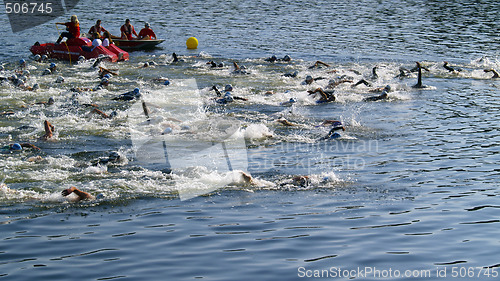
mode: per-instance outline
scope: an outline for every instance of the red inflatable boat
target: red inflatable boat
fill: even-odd
[[[52,58],[66,60],[77,61],[81,55],[87,59],[96,58],[104,56],[107,56],[111,62],[129,60],[129,53],[112,44],[106,47],[102,46],[92,47],[92,42],[87,38],[79,37],[81,38],[73,38],[59,44],[50,43],[40,44],[38,42],[29,49],[35,55],[46,55]],[[83,50],[81,46],[86,46],[90,51]]]

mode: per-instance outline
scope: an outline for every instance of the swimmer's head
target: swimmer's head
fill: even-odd
[[[81,62],[85,61],[86,60],[84,56],[79,56],[78,61]]]
[[[19,151],[17,150],[22,150],[22,146],[18,143],[14,143],[13,145],[12,143],[11,150],[12,150]]]
[[[55,63],[51,63],[49,66],[49,70],[50,68],[51,70],[56,68],[56,64]]]
[[[43,75],[47,75],[51,74],[50,68],[49,70],[48,68],[44,70],[42,74]]]
[[[114,151],[110,153],[109,158],[108,156],[109,161],[116,161],[120,159],[121,157],[121,156],[118,152]]]
[[[288,61],[286,62],[291,61],[291,57],[289,55],[285,55],[283,59],[283,61]]]
[[[64,77],[60,76],[58,77],[57,78],[55,82],[57,83],[61,83],[65,81]]]
[[[383,90],[387,92],[391,91],[391,89],[390,85],[386,85]]]
[[[109,79],[113,76],[110,74],[106,74],[102,77],[105,78]]]
[[[42,61],[41,60],[41,56],[38,54],[34,56],[34,60],[38,62]]]
[[[165,80],[165,82],[163,84],[167,86],[170,85],[170,81],[169,80]]]
[[[109,116],[112,118],[116,117],[117,116],[117,112],[116,111],[112,111],[114,112],[111,112]]]
[[[229,84],[225,86],[225,91],[232,91],[233,89],[232,85]]]
[[[101,81],[101,85],[105,85],[105,86],[109,84],[109,80],[106,78],[102,78]]]
[[[20,59],[19,63],[21,67],[22,66],[25,66],[26,62],[24,59]]]
[[[291,103],[295,103],[298,101],[294,98],[290,98],[289,102]]]
[[[48,100],[48,104],[51,105],[55,103],[55,101],[53,97],[50,97]]]
[[[150,28],[150,25],[147,21],[145,24],[145,28]]]
[[[32,88],[34,91],[39,89],[40,88],[38,83],[35,83],[32,87]]]
[[[138,88],[136,88],[132,91],[136,94],[139,94],[140,93],[140,89]]]
[[[24,70],[23,73],[24,76],[29,76],[30,74],[31,73],[27,70]]]
[[[143,65],[143,67],[149,67],[149,63],[147,62],[146,61]]]
[[[44,61],[48,59],[48,56],[46,55],[42,55],[41,58],[42,61]]]
[[[311,77],[313,76],[307,75],[305,80],[307,84],[309,84],[313,82],[315,80]]]

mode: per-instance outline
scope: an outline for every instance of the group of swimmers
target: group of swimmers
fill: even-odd
[[[316,87],[307,91],[310,96],[319,96],[318,103],[336,102],[334,88],[340,84],[351,83],[352,88],[362,85],[373,87],[367,80],[378,80],[377,67],[374,67],[369,79],[362,79],[355,83],[353,78],[345,75],[330,80],[326,88]],[[217,96],[213,99],[216,104],[225,105],[237,101],[248,101],[247,98],[233,95],[233,85],[227,84],[222,92],[215,85],[211,88]],[[88,91],[96,91],[108,86],[112,77],[118,73],[99,66],[100,59],[97,59],[93,67],[99,67],[100,84],[93,88],[71,88],[76,94]],[[340,137],[340,131],[345,131],[344,125],[339,120],[327,120],[320,125],[329,128],[328,133],[319,140],[335,139]],[[412,87],[421,89],[426,87],[422,82],[422,70],[430,71],[418,61],[415,68],[408,70],[401,68],[399,78],[406,78],[413,72],[417,72],[417,83]],[[382,88],[372,89],[380,94],[365,98],[364,101],[369,102],[384,100],[388,98],[391,90],[390,84]],[[141,92],[138,87],[130,91],[112,98],[117,101],[128,101],[141,99]],[[17,151],[25,149],[40,150],[37,146],[28,143],[20,142],[7,145],[2,150]],[[74,187],[63,190],[62,195],[76,194],[78,200],[89,199],[94,199],[95,197]],[[47,119],[43,123],[45,133],[40,139],[49,140],[53,138],[55,128]],[[26,79],[20,76],[0,78],[0,80],[10,81],[14,86],[29,88],[23,83]],[[116,111],[106,114],[95,105],[89,105],[93,107],[91,112],[106,118],[112,118],[117,115]],[[52,75],[58,72],[56,63],[51,62],[41,75]],[[302,83],[307,86],[312,85],[316,82],[328,78],[320,77],[314,78],[309,74]],[[26,61],[21,60],[16,71],[17,75],[29,75],[26,69]],[[234,74],[251,74],[246,68],[233,62]],[[274,56],[264,60],[270,63],[291,61],[291,56],[286,56],[281,59]],[[331,66],[326,63],[317,60],[309,69],[313,69]],[[105,28],[100,28],[100,20],[90,29],[95,33],[106,32]],[[206,63],[211,68],[221,68],[226,66],[222,63],[217,63],[212,60]],[[459,73],[459,69],[451,66],[446,61],[443,66],[446,70]],[[281,117],[277,122],[286,126],[295,126],[295,124]],[[282,103],[283,106],[296,104],[296,99],[292,97],[289,101]],[[243,173],[242,177],[249,183],[254,182],[250,175]],[[491,68],[483,71],[493,73],[493,78],[500,78],[497,72]],[[175,63],[183,61],[174,52],[172,62]],[[290,74],[283,74],[287,77],[295,78],[300,74],[296,71]],[[98,163],[107,163],[115,161],[115,157],[111,157]],[[35,55],[34,60],[42,62],[48,59]],[[297,177],[297,182],[307,182],[307,177]],[[165,79],[161,81],[165,85],[170,85],[170,80]],[[50,105],[54,104],[54,99],[52,98],[45,104]],[[334,69],[326,73],[336,73]],[[31,90],[38,88],[34,85]]]

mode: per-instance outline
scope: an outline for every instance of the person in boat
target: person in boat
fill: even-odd
[[[105,47],[109,46],[110,44],[114,44],[112,38],[113,36],[109,33],[111,32],[105,31],[102,38],[102,45]]]
[[[150,25],[147,21],[144,28],[140,30],[138,37],[139,40],[144,40],[142,39],[149,40],[156,40],[157,38],[156,34],[154,32],[150,27]]]
[[[89,29],[88,34],[96,34],[99,36],[96,38],[100,38],[103,37],[104,34],[102,34],[108,31],[101,25],[101,21],[99,18],[96,22],[96,24]]]
[[[135,35],[137,37],[138,35],[135,30],[133,26],[130,22],[130,19],[126,19],[125,24],[121,26],[120,30],[121,32],[121,38],[124,39],[132,40],[136,39],[131,35]]]
[[[493,75],[491,78],[492,79],[496,79],[500,78],[500,76],[496,70],[492,69],[484,69],[485,74],[486,73],[490,72],[494,74]]]
[[[71,21],[70,22],[62,23],[57,23],[55,24],[61,25],[65,25],[67,30],[66,32],[62,32],[60,36],[56,42],[56,44],[59,44],[62,40],[64,38],[70,39],[72,38],[76,38],[80,37],[80,28],[78,19],[76,15],[72,15],[71,17]]]
[[[374,96],[366,98],[362,101],[376,101],[383,100],[388,98],[388,93],[389,93],[391,89],[390,85],[387,85],[382,91],[380,95],[378,96]]]
[[[98,38],[99,35],[96,32],[94,35],[95,40],[94,38],[92,42],[92,47],[87,46],[83,46],[81,47],[83,51],[90,52],[92,52],[94,49],[103,44],[101,39]]]
[[[318,88],[312,91],[310,90],[308,91],[309,95],[315,95],[319,93],[321,96],[317,103],[332,102],[334,102],[336,99],[334,95],[334,91],[332,90],[324,90],[320,88]]]

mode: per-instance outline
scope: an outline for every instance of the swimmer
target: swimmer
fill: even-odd
[[[293,73],[287,73],[282,76],[286,77],[293,78],[297,77],[298,73],[298,71],[294,71]]]
[[[105,113],[101,110],[97,108],[93,108],[91,112],[89,113],[94,114],[96,114],[100,116],[105,119],[111,119],[117,116],[117,112],[116,111],[112,111],[109,115]]]
[[[305,81],[304,81],[300,84],[305,85],[309,85],[313,83],[314,81],[326,79],[327,78],[321,77],[313,78],[312,76],[308,75],[307,77],[306,75]]]
[[[181,59],[180,60],[175,52],[173,53],[172,54],[172,59],[173,57],[172,63],[183,62],[186,60]]]
[[[205,64],[210,65],[211,68],[222,68],[225,66],[223,65],[225,64],[221,63],[218,64],[211,60]]]
[[[41,149],[34,145],[30,143],[12,143],[14,144],[10,144],[3,147],[2,150],[13,151],[19,151],[24,149],[22,148],[26,148],[36,150],[41,150]]]
[[[340,121],[335,120],[331,123],[332,129],[327,133],[328,134],[320,139],[320,140],[333,139],[335,139],[341,137],[341,135],[336,131],[340,130],[345,131],[345,128]]]
[[[243,97],[235,96],[232,95],[231,92],[233,89],[233,87],[229,84],[227,85],[226,85],[224,90],[225,92],[224,98],[221,100],[218,100],[217,99],[218,103],[223,103],[232,102],[233,100],[237,100],[248,101],[248,99]],[[215,85],[211,88],[211,89],[215,91],[217,95],[217,97],[222,97],[222,94]],[[224,100],[225,98],[225,101],[222,100]]]
[[[128,91],[130,92],[125,93],[111,99],[116,100],[129,101],[140,98],[141,96],[139,88],[136,88],[132,91]]]
[[[411,87],[419,89],[423,88],[427,88],[428,86],[422,84],[422,68],[423,68],[419,62],[416,62],[418,74],[417,80],[417,84]]]
[[[127,161],[126,157],[122,156],[119,152],[113,151],[108,155],[108,157],[101,158],[97,160],[93,161],[93,165],[105,165],[115,163],[126,163]]]
[[[409,77],[411,72],[411,71],[403,67],[400,67],[399,70],[400,73],[399,74],[394,77],[396,78],[403,79]]]
[[[388,97],[388,91],[389,93],[391,89],[390,85],[386,85],[382,91],[381,95],[377,96],[374,96],[366,98],[362,101],[368,102],[366,101],[377,101],[385,99],[389,98]]]
[[[44,123],[45,136],[44,134],[41,138],[43,140],[47,140],[52,138],[53,137],[53,133],[55,129],[55,127],[47,120],[45,120]]]
[[[328,67],[330,67],[330,65],[325,63],[321,61],[316,61],[314,65],[310,66],[309,69],[320,68],[323,66]]]
[[[450,72],[459,72],[463,71],[459,68],[454,68],[448,65],[450,64],[446,61],[444,61],[443,66],[444,68]]]
[[[235,62],[233,62],[234,69],[232,73],[235,74],[249,74],[251,73],[247,71],[245,66],[241,66],[241,67]]]
[[[277,118],[276,122],[281,124],[285,126],[297,126],[300,124],[293,123],[289,121],[282,117],[278,119]]]
[[[170,80],[167,78],[159,77],[161,78],[158,78],[152,79],[152,82],[157,83],[163,84],[163,85],[167,86],[171,84]]]
[[[280,103],[281,106],[291,106],[297,102],[298,101],[294,98],[290,98],[288,101]]]
[[[73,186],[69,188],[64,190],[63,190],[61,194],[65,197],[73,193],[77,195],[79,197],[75,200],[77,201],[86,200],[95,200],[96,198],[92,195],[86,192],[80,190]]]
[[[326,91],[320,88],[318,88],[312,91],[310,90],[308,91],[309,95],[316,95],[318,92],[321,96],[321,98],[317,101],[318,103],[329,102],[334,102],[336,99],[334,95],[334,91],[332,90],[326,90]]]
[[[489,79],[496,79],[500,78],[500,75],[493,69],[485,69],[484,72],[489,73],[487,72],[492,72],[493,74],[493,76]]]
[[[326,87],[327,88],[332,89],[343,83],[351,83],[353,82],[353,78],[346,75],[343,75],[334,79],[331,79]]]
[[[100,78],[104,78],[106,75],[110,75],[117,76],[118,74],[112,70],[104,68],[99,66],[99,76]]]
[[[100,55],[95,61],[92,66],[92,68],[94,68],[98,67],[100,63],[106,59],[109,59],[109,56],[103,55],[102,56]]]
[[[354,88],[361,84],[363,84],[368,87],[372,87],[372,84],[364,79],[359,80],[357,83],[356,83],[352,85],[351,84],[351,88]]]

